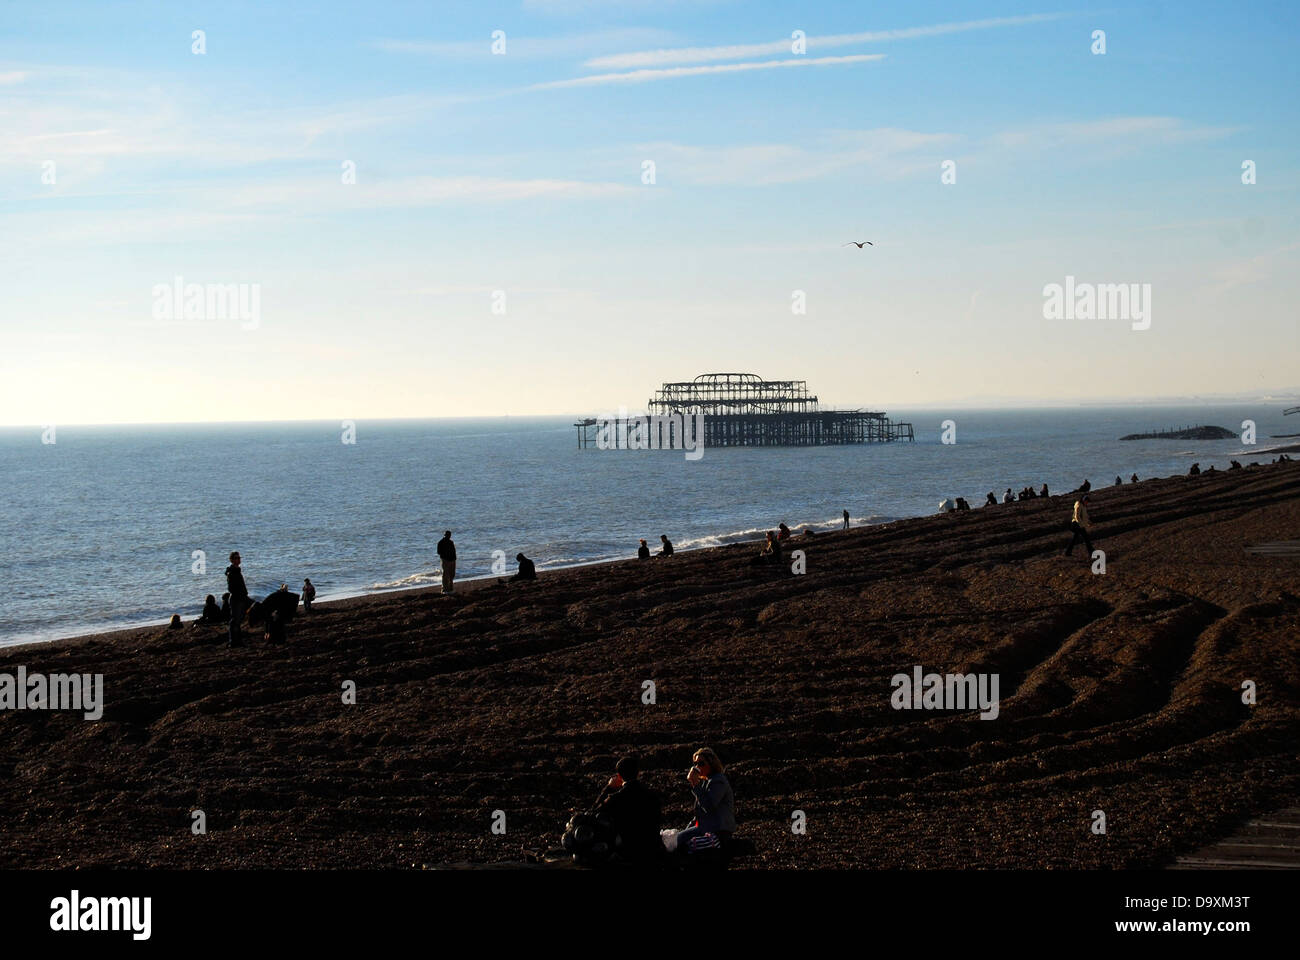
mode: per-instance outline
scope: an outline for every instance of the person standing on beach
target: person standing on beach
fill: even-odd
[[[662,556],[673,556],[673,546],[666,535],[661,535],[662,548],[659,555]]]
[[[442,567],[442,594],[452,594],[456,565],[456,551],[454,543],[451,538],[451,530],[445,530],[443,538],[437,543],[437,553],[440,559]]]
[[[1090,558],[1094,549],[1089,536],[1088,529],[1090,522],[1087,510],[1087,505],[1090,497],[1085,493],[1074,505],[1071,527],[1073,535],[1071,542],[1064,552],[1064,556],[1071,556],[1075,546],[1081,539],[1084,543]]]
[[[843,529],[848,530],[850,527],[850,516],[849,512],[846,508],[843,512]]]
[[[233,648],[241,645],[241,624],[249,605],[249,595],[242,572],[240,554],[236,551],[229,555],[230,564],[225,572],[230,599],[230,617],[228,646]]]
[[[302,593],[302,601],[304,614],[310,614],[311,609],[311,605],[315,598],[316,594],[316,590],[309,578],[305,578]]]

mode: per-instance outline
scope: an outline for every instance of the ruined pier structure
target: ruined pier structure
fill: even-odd
[[[647,416],[604,416],[575,422],[579,447],[681,448],[679,430],[685,427],[687,444],[698,444],[700,437],[689,435],[703,427],[703,446],[810,446],[915,440],[911,423],[891,422],[884,413],[858,410],[821,410],[803,380],[767,380],[750,373],[709,373],[688,381],[666,383],[647,404]]]

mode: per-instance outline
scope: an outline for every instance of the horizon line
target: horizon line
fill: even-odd
[[[827,405],[823,411],[868,409],[939,410],[965,409],[982,410],[1005,410],[1031,408],[1046,410],[1066,410],[1092,406],[1181,406],[1250,404],[1300,399],[1300,388],[1287,391],[1251,396],[1238,394],[1199,396],[1172,396],[1148,398],[1085,398],[1066,401],[1057,400],[993,401],[971,398],[949,402],[929,402],[917,404]],[[0,429],[42,429],[46,427],[173,426],[222,426],[327,423],[347,421],[392,422],[481,421],[512,419],[553,419],[573,417],[588,418],[599,415],[588,412],[561,411],[544,413],[505,413],[443,416],[421,415],[404,416],[374,415],[339,417],[300,417],[233,420],[134,420],[18,422],[0,423]]]

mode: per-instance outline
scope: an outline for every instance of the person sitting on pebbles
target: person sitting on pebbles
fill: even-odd
[[[206,596],[205,603],[200,616],[195,624],[217,624],[223,622],[221,608],[218,606],[214,595],[210,594]]]
[[[733,791],[725,775],[723,765],[715,752],[710,747],[702,747],[694,753],[687,778],[694,800],[694,818],[692,823],[675,835],[675,852],[680,854],[720,848],[726,852],[736,828]]]
[[[778,563],[782,558],[782,548],[779,537],[773,532],[769,531],[766,535],[766,539],[763,547],[757,556],[753,559],[752,563]]]
[[[520,552],[515,556],[519,566],[518,572],[510,579],[514,581],[533,581],[537,580],[535,565],[533,561]]]

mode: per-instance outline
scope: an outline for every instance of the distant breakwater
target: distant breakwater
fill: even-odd
[[[1121,437],[1121,441],[1149,439],[1211,440],[1220,440],[1237,438],[1237,434],[1225,428],[1217,426],[1193,426],[1176,430],[1172,429],[1152,432],[1132,434]]]

